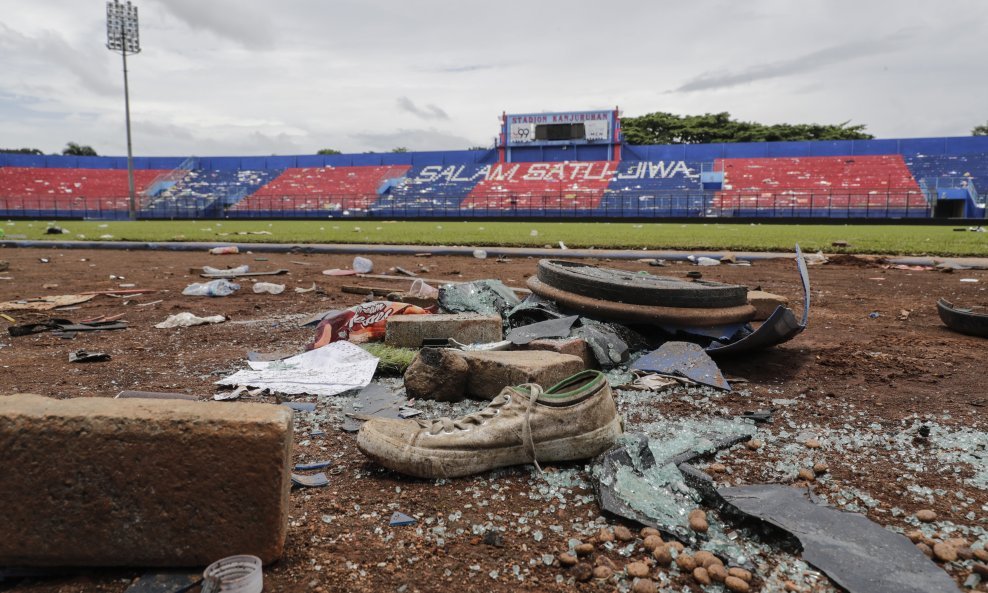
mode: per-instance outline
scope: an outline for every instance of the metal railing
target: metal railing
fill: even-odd
[[[931,205],[923,191],[911,189],[854,190],[843,189],[817,190],[790,190],[775,192],[734,190],[714,191],[684,190],[634,191],[566,190],[538,192],[438,195],[413,193],[393,195],[366,194],[251,196],[228,207],[211,198],[166,201],[157,200],[141,209],[138,216],[143,219],[209,219],[267,218],[286,219],[368,218],[385,219],[451,218],[642,219],[705,218],[922,218],[931,216]],[[0,217],[57,219],[64,218],[127,219],[127,197],[89,198],[78,196],[0,196]]]

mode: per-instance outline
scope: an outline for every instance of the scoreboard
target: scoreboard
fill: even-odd
[[[616,143],[616,112],[611,110],[597,111],[558,112],[527,114],[503,114],[502,131],[503,145],[510,147],[567,145],[580,144],[609,144]]]

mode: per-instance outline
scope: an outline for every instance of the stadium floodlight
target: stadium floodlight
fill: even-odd
[[[107,26],[107,48],[122,55],[124,80],[126,129],[129,196],[129,210],[131,219],[136,219],[137,209],[133,165],[130,118],[127,55],[140,53],[139,27],[138,22],[138,9],[128,0],[125,5],[116,0],[106,2]]]

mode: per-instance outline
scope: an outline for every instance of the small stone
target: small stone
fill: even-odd
[[[672,561],[671,549],[669,545],[664,544],[655,548],[652,555],[659,566],[666,567],[670,565]]]
[[[613,570],[606,566],[598,566],[594,568],[592,573],[594,578],[599,579],[610,579],[613,575]]]
[[[710,577],[713,581],[723,583],[729,575],[728,572],[722,564],[715,564],[717,563],[709,565],[706,569]]]
[[[974,549],[973,552],[974,557],[981,562],[988,563],[988,550],[982,549]]]
[[[578,556],[586,556],[591,554],[594,550],[593,544],[587,543],[581,543],[576,545],[574,549]]]
[[[696,567],[692,572],[693,577],[696,581],[702,585],[709,585],[713,582],[706,569],[702,567]]]
[[[956,537],[943,540],[956,548],[968,547],[971,544],[964,538],[960,537]]]
[[[661,537],[661,534],[658,529],[651,527],[644,527],[640,532],[640,538],[644,539],[650,536],[657,536]]]
[[[915,516],[920,522],[927,523],[933,522],[937,519],[937,515],[934,510],[927,509],[923,509],[916,512]]]
[[[732,576],[740,579],[746,582],[750,583],[753,577],[751,573],[747,570],[739,567],[731,567],[728,572],[729,576]]]
[[[974,563],[972,567],[972,571],[984,577],[988,576],[988,565],[980,563]]]
[[[968,546],[965,546],[956,548],[958,557],[962,560],[970,560],[974,558],[974,554],[972,549]]]
[[[650,535],[645,538],[643,543],[643,547],[650,552],[655,550],[659,546],[665,544],[660,535]]]
[[[811,438],[804,442],[804,446],[811,449],[817,449],[821,447],[821,444],[819,440]]]
[[[687,554],[681,554],[677,556],[675,561],[679,568],[684,572],[692,572],[693,569],[696,568],[696,563],[695,559],[691,556]]]
[[[720,463],[715,463],[710,465],[707,469],[707,473],[724,473],[727,469],[725,465]]]
[[[928,557],[933,558],[933,551],[931,547],[925,543],[916,543],[916,547],[924,554]]]
[[[624,542],[631,541],[635,538],[631,531],[626,527],[622,525],[614,526],[614,535],[617,540]]]
[[[801,468],[798,473],[798,478],[805,481],[811,482],[815,480],[815,475],[812,470],[805,468]]]
[[[563,553],[558,555],[558,559],[561,565],[567,567],[576,565],[578,561],[576,556],[572,554],[568,553]]]
[[[950,544],[945,542],[939,542],[933,546],[933,554],[936,559],[945,562],[954,562],[958,557],[956,548]]]
[[[681,553],[685,548],[685,547],[681,542],[677,541],[673,541],[667,543],[671,548],[675,549],[677,553]]]
[[[762,446],[762,442],[757,439],[751,439],[746,441],[745,445],[747,449],[752,450],[759,450]]]
[[[583,563],[579,563],[572,568],[571,572],[573,576],[577,581],[584,582],[589,581],[593,576],[593,570],[589,564]]]
[[[798,585],[792,581],[786,581],[784,584],[784,590],[788,593],[802,593],[802,588]]]
[[[701,509],[696,509],[689,514],[688,518],[689,526],[695,531],[699,533],[707,533],[709,526],[705,513]]]
[[[626,567],[626,571],[629,576],[639,578],[648,576],[650,571],[649,566],[643,562],[631,562]]]
[[[613,572],[617,570],[617,565],[611,559],[606,556],[601,555],[596,558],[596,566],[604,566],[608,568]]]
[[[724,584],[727,589],[735,593],[747,593],[750,589],[749,584],[745,581],[737,577],[732,576],[728,576],[725,580]]]
[[[699,566],[704,566],[705,568],[707,562],[711,559],[716,558],[710,551],[702,550],[698,551],[694,554],[694,558]]]
[[[813,472],[819,475],[823,474],[828,473],[829,469],[829,465],[824,462],[819,462],[813,465]]]
[[[607,528],[601,528],[596,537],[597,541],[601,543],[606,543],[614,541],[615,537],[613,532]]]
[[[905,536],[913,543],[918,543],[924,540],[924,534],[919,530],[912,530],[905,533]]]
[[[657,593],[657,585],[650,579],[644,578],[642,579],[636,579],[632,586],[632,593]]]

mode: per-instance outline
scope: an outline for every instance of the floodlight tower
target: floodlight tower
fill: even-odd
[[[128,0],[125,5],[116,0],[106,2],[107,22],[107,48],[122,55],[124,80],[128,175],[129,195],[129,212],[131,220],[136,219],[137,211],[132,152],[127,59],[127,54],[136,54],[140,52],[138,17],[138,9]]]

